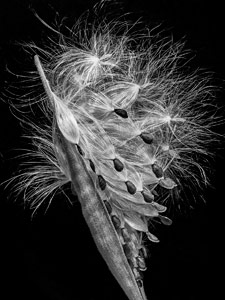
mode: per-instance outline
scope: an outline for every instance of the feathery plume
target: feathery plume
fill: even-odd
[[[96,231],[98,238],[94,237],[99,249],[108,249],[106,245],[115,245],[115,252],[124,264],[124,270],[106,250],[100,250],[106,262],[130,299],[146,299],[142,283],[141,271],[146,269],[144,261],[146,251],[143,241],[143,234],[152,242],[159,242],[158,238],[149,231],[148,224],[156,220],[167,226],[173,222],[162,214],[167,210],[165,203],[169,201],[165,194],[159,194],[158,187],[168,192],[181,187],[184,179],[191,185],[198,186],[209,183],[202,158],[210,157],[209,146],[217,141],[217,136],[213,131],[213,126],[217,124],[216,111],[212,97],[212,88],[208,82],[209,78],[195,72],[186,73],[183,61],[185,54],[184,43],[152,36],[152,31],[132,32],[132,26],[119,20],[95,22],[92,25],[80,18],[67,36],[56,30],[59,42],[43,49],[31,44],[31,49],[36,52],[35,63],[46,94],[37,104],[41,106],[47,123],[45,127],[32,123],[34,149],[25,158],[25,170],[12,179],[16,192],[24,191],[24,199],[35,211],[45,200],[51,202],[56,191],[70,181],[72,185],[73,192],[77,194],[83,208],[83,213],[92,233]],[[102,224],[103,232],[93,227]],[[121,280],[121,274],[125,274],[127,281]],[[95,204],[97,210],[91,210]],[[91,218],[97,218],[95,224]],[[129,288],[130,284],[134,286],[133,290]]]

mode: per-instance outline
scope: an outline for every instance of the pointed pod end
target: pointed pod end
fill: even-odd
[[[57,122],[58,125],[60,130],[64,136],[67,140],[74,144],[78,144],[79,142],[80,137],[80,133],[78,125],[76,120],[73,114],[66,104],[64,104],[61,100],[57,99],[55,99],[55,110]]]

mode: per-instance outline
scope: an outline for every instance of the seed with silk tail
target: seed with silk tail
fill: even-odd
[[[116,171],[120,172],[124,169],[124,165],[123,164],[119,159],[115,158],[113,161],[114,165],[114,167],[116,170]]]
[[[105,200],[103,201],[106,208],[109,214],[113,213],[112,212],[112,208],[110,204],[107,200]]]
[[[154,199],[154,194],[153,196],[150,192],[148,193],[143,191],[141,192],[143,197],[146,202],[151,203]]]
[[[99,185],[102,191],[103,190],[106,188],[106,182],[103,176],[102,175],[98,175],[98,179]]]
[[[114,214],[111,218],[113,224],[115,228],[115,229],[119,229],[121,225],[120,219],[116,216]]]
[[[81,155],[82,155],[83,157],[84,153],[80,146],[77,144],[76,147],[77,145],[77,149],[80,154]]]
[[[153,142],[153,136],[149,133],[144,133],[144,132],[140,134],[140,136],[145,143],[148,144],[152,144]]]
[[[126,181],[125,183],[127,187],[127,191],[131,194],[135,194],[136,192],[136,188],[134,184],[130,181]]]
[[[154,163],[152,166],[152,170],[156,177],[158,178],[162,178],[164,174],[163,175],[163,171],[162,167],[161,167]]]
[[[114,112],[118,115],[123,118],[128,118],[128,114],[127,114],[126,110],[122,109],[114,109]]]
[[[93,172],[95,172],[95,166],[92,160],[89,160],[90,166]]]

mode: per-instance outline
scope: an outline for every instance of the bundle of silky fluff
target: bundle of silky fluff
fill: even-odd
[[[130,300],[146,299],[142,284],[141,272],[146,269],[144,259],[147,255],[144,240],[145,235],[151,242],[158,242],[158,238],[152,233],[152,225],[154,221],[170,226],[172,221],[164,215],[170,202],[177,194],[176,203],[183,202],[178,192],[183,187],[195,188],[208,183],[206,168],[211,154],[210,148],[218,139],[212,128],[217,124],[217,110],[209,77],[196,71],[187,73],[185,56],[188,52],[183,50],[184,42],[173,42],[173,38],[162,38],[150,30],[135,31],[135,26],[123,21],[95,21],[90,23],[86,17],[80,18],[67,35],[58,30],[51,27],[38,17],[58,37],[49,39],[50,45],[46,44],[43,49],[31,43],[30,48],[35,53],[34,57],[37,73],[31,80],[43,83],[34,90],[38,93],[33,99],[28,93],[23,97],[19,107],[36,105],[31,111],[36,113],[33,121],[26,116],[25,127],[29,126],[29,138],[33,146],[23,157],[20,172],[10,182],[17,193],[23,193],[24,200],[35,212],[45,203],[49,206],[57,192],[62,192],[65,185],[71,181],[72,192],[77,195],[81,203],[83,213],[98,248],[112,272]],[[14,108],[18,109],[17,103],[13,103]],[[23,121],[24,113],[19,118]]]
[[[29,105],[34,102],[40,106],[47,124],[31,124],[32,140],[34,147],[26,156],[22,173],[13,178],[14,189],[19,192],[23,191],[25,200],[35,212],[44,202],[51,203],[54,195],[62,186],[71,181],[71,177],[68,163],[54,137],[56,123],[67,142],[78,145],[86,166],[95,184],[96,189],[101,192],[123,221],[136,231],[147,232],[150,240],[157,241],[156,237],[148,232],[148,224],[155,218],[139,204],[151,203],[160,212],[164,212],[172,191],[183,187],[183,185],[198,186],[208,181],[205,170],[207,158],[210,154],[208,146],[216,140],[215,135],[212,131],[212,127],[215,123],[215,112],[211,87],[208,83],[208,77],[200,75],[196,72],[188,73],[185,64],[186,51],[183,50],[184,42],[174,43],[172,38],[160,38],[160,34],[154,35],[151,30],[135,31],[129,23],[117,21],[90,23],[79,20],[67,36],[55,30],[58,40],[43,49],[31,44],[31,49],[41,56],[36,56],[36,64],[39,69],[39,75],[46,80],[49,90],[53,97],[39,95],[33,100],[29,100]],[[169,219],[157,214],[163,224],[171,224]],[[181,201],[178,196],[177,202]]]

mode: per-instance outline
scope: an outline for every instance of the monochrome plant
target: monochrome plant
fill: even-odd
[[[110,269],[130,300],[140,300],[147,299],[144,292],[142,272],[147,268],[145,260],[147,255],[146,245],[143,241],[145,236],[152,242],[159,242],[158,238],[151,232],[150,227],[155,221],[170,226],[172,222],[166,214],[167,206],[172,198],[173,191],[189,187],[200,187],[208,184],[207,167],[208,158],[212,155],[209,148],[218,141],[218,136],[214,131],[214,126],[218,124],[217,111],[209,75],[197,71],[187,72],[185,57],[189,54],[184,49],[184,42],[174,42],[172,38],[160,38],[160,33],[154,34],[154,30],[146,29],[135,31],[135,25],[121,19],[111,20],[97,18],[90,24],[84,15],[75,24],[67,36],[58,29],[51,28],[57,38],[42,48],[34,44],[28,44],[29,51],[35,54],[34,61],[37,71],[33,79],[45,88],[35,97],[22,97],[23,102],[11,104],[18,110],[26,106],[38,105],[46,121],[31,122],[27,116],[24,122],[30,128],[28,137],[32,142],[32,149],[22,156],[21,172],[10,179],[9,183],[17,194],[23,193],[24,200],[35,212],[45,203],[49,206],[57,192],[62,190],[64,185],[70,182],[73,194],[77,195],[81,205],[83,214],[98,248]],[[181,200],[177,191],[177,203]]]

